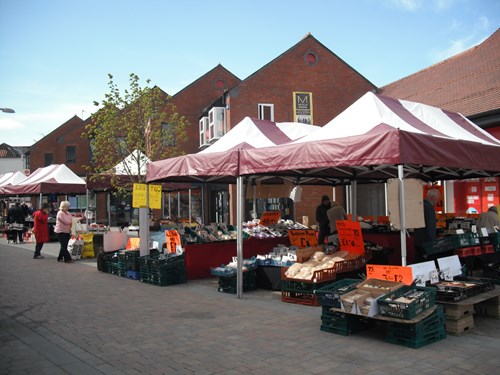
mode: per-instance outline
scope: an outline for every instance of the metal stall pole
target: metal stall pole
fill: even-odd
[[[242,230],[243,214],[242,210],[243,206],[243,198],[242,194],[243,190],[243,177],[238,176],[237,181],[237,217],[236,221],[237,227],[237,298],[241,299],[243,295],[243,273],[242,269],[243,257],[243,239]]]
[[[354,179],[351,182],[351,196],[350,194],[351,208],[352,212],[351,213],[352,217],[352,221],[357,221],[357,183]]]
[[[180,191],[178,191],[177,196],[177,210],[178,208],[177,215],[177,220],[179,220],[181,216],[181,208],[180,195]]]
[[[191,192],[192,188],[188,189],[188,208],[189,220],[189,224],[191,224],[192,210]]]
[[[171,194],[169,191],[168,196],[168,214],[170,220],[172,218],[171,207]]]
[[[405,208],[405,200],[404,181],[403,176],[404,178],[404,170],[403,165],[398,165],[398,176],[399,198],[399,203],[400,225],[401,252],[401,258],[402,266],[406,266],[407,257],[406,238],[406,231]]]

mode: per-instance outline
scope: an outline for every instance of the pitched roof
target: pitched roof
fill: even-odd
[[[500,105],[500,29],[498,29],[490,37],[480,44],[465,51],[411,75],[394,82],[381,88],[379,92],[390,97],[409,100],[430,105],[469,116],[499,109]]]
[[[1,143],[3,144],[0,144],[0,158],[20,158],[21,156],[19,152],[13,147],[5,143]]]

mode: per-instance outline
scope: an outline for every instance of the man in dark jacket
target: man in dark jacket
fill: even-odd
[[[11,224],[21,224],[20,228],[17,230],[18,234],[19,242],[23,244],[23,235],[25,220],[24,212],[22,208],[21,207],[19,202],[16,202],[14,206],[9,209],[8,214],[8,222]]]
[[[423,201],[424,211],[424,217],[425,227],[421,228],[415,229],[414,234],[415,257],[417,262],[425,261],[427,257],[424,253],[424,244],[436,241],[437,233],[436,216],[434,207],[441,197],[438,189],[429,189],[426,197]]]
[[[321,204],[317,207],[316,212],[316,220],[318,224],[318,231],[319,229],[318,238],[318,245],[324,245],[325,239],[330,233],[329,222],[327,212],[331,207],[331,203],[327,195],[323,195],[322,198]]]

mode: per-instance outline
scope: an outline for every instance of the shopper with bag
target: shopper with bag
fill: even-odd
[[[36,211],[33,216],[34,222],[33,233],[35,234],[35,238],[36,242],[35,247],[34,259],[41,259],[45,258],[41,254],[43,244],[49,241],[48,216],[49,207],[48,203],[42,203],[40,210]]]
[[[60,204],[59,210],[56,217],[56,224],[54,230],[56,234],[60,244],[60,249],[59,254],[57,259],[59,262],[72,263],[73,261],[72,257],[68,250],[68,243],[71,237],[71,231],[73,220],[73,216],[69,213],[70,201],[62,201]]]

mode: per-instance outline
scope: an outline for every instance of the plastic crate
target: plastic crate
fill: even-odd
[[[497,233],[490,233],[489,236],[490,242],[494,247],[496,252],[500,252],[500,232],[495,232]]]
[[[461,282],[471,284],[471,286],[466,288],[458,286],[449,285],[445,285],[445,283],[453,283],[451,282],[442,282],[432,285],[432,287],[436,288],[436,300],[443,302],[455,302],[466,299],[494,288],[495,286],[493,280],[481,278],[457,277],[452,281],[455,282]]]
[[[341,307],[340,300],[340,296],[356,288],[357,284],[363,280],[357,279],[342,279],[330,284],[328,284],[320,288],[315,290],[314,293],[318,296],[318,300],[321,306],[340,308]]]
[[[482,252],[482,254],[485,254],[494,253],[495,251],[494,245],[483,245],[481,246]]]
[[[327,332],[343,335],[345,336],[368,329],[374,326],[375,322],[374,320],[365,318],[365,317],[342,313],[343,312],[329,312],[325,313],[325,308],[323,308],[323,313],[321,317],[322,324],[321,325],[321,330]]]
[[[434,306],[436,294],[436,289],[432,288],[412,286],[404,286],[396,290],[383,296],[378,299],[378,304],[381,315],[386,316],[403,319],[412,319],[419,314],[433,306]],[[408,297],[411,295],[417,295],[411,303],[394,301],[401,297]]]
[[[483,265],[483,273],[482,275],[483,277],[492,279],[495,284],[500,284],[500,262],[496,262],[498,263],[491,263]]]
[[[443,331],[445,330],[445,315],[443,305],[438,305],[433,313],[427,317],[416,323],[408,324],[410,323],[386,322],[386,328],[387,336],[390,336],[394,338],[398,338],[410,340],[422,340],[428,332],[433,332],[440,329]]]
[[[438,330],[428,332],[424,334],[422,338],[418,339],[408,339],[391,336],[386,336],[385,341],[391,343],[408,347],[413,348],[419,348],[444,339],[446,338],[446,331],[440,329],[436,329]]]
[[[236,275],[232,276],[220,276],[218,282],[218,291],[221,292],[235,294],[237,293],[237,279]],[[256,270],[254,269],[243,273],[243,292],[253,291],[257,289],[257,281]]]
[[[437,254],[457,249],[464,247],[468,247],[473,246],[475,242],[472,238],[472,234],[468,233],[460,234],[449,235],[442,237],[437,238],[434,242],[428,242],[423,245],[423,250],[425,254],[430,255]]]
[[[476,246],[472,247],[468,247],[454,250],[454,255],[461,257],[477,256],[482,254],[482,250],[481,246]]]
[[[289,269],[284,267],[281,270],[281,280],[284,281],[294,282],[306,284],[323,284],[332,281],[336,279],[336,269],[332,268],[321,270],[315,271],[312,276],[311,280],[305,279],[299,279],[293,278],[286,276],[286,271]]]
[[[129,278],[136,280],[138,280],[140,277],[140,272],[138,271],[127,270],[127,272],[126,277]]]
[[[310,306],[319,306],[318,297],[312,292],[298,292],[282,290],[281,294],[281,298],[282,302],[298,304]]]

